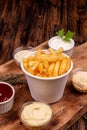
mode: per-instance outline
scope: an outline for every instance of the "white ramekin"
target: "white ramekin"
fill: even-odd
[[[0,86],[1,84],[4,85],[5,84],[6,85],[12,89],[12,94],[10,98],[4,101],[0,102],[0,114],[3,114],[9,111],[10,111],[13,106],[14,100],[15,91],[13,86],[11,84],[4,82],[0,82]]]
[[[60,48],[61,47],[63,47],[64,51],[65,54],[69,56],[72,56],[73,52],[73,49],[75,45],[75,41],[72,39],[71,38],[69,42],[66,42],[57,36],[55,36],[51,38],[48,40],[48,46],[53,49],[56,50]]]

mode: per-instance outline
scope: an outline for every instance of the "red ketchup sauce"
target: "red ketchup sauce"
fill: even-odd
[[[13,92],[11,88],[12,87],[10,87],[6,84],[0,83],[0,102],[6,101],[7,100],[11,97]]]

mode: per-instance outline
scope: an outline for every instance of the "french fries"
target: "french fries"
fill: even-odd
[[[63,52],[63,48],[60,48],[56,51],[52,50],[50,47],[47,52],[44,51],[40,49],[36,52],[36,54],[23,59],[23,65],[26,71],[34,75],[42,77],[53,77],[62,75],[68,71],[70,67],[71,63],[71,61],[70,57],[68,57],[61,52]]]

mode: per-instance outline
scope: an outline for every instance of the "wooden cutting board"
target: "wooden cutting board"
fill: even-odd
[[[65,91],[63,96],[61,100],[53,104],[50,104],[51,107],[53,111],[53,115],[52,120],[48,127],[45,129],[50,130],[65,130],[67,129],[74,123],[86,112],[87,112],[87,94],[83,94],[79,92],[78,92],[74,89],[72,84],[71,81],[71,77],[74,72],[78,70],[87,70],[87,43],[85,43],[81,45],[74,48],[73,54],[72,58],[74,65],[73,69],[68,79]],[[0,130],[26,130],[26,129],[21,122],[19,116],[19,112],[22,105],[24,103],[27,101],[34,101],[31,96],[29,90],[27,83],[26,81],[25,83],[24,83],[20,85],[14,85],[15,90],[16,92],[15,96],[14,105],[12,109],[12,110],[5,114],[1,115],[0,116]],[[23,74],[23,73],[20,68],[20,67],[17,66],[14,60],[12,60],[0,66],[0,75],[2,75],[12,73]],[[47,48],[47,42],[44,43],[33,49],[35,50],[39,48]]]

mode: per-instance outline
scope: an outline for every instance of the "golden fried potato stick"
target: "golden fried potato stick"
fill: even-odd
[[[65,73],[66,72],[67,62],[67,58],[65,58],[61,61],[59,71],[59,75],[61,75]]]
[[[69,58],[67,58],[67,61],[66,72],[69,70],[71,63],[71,59]]]
[[[61,52],[63,52],[63,48],[59,48],[56,52],[54,49],[53,51],[50,47],[47,52],[42,51],[44,50],[39,49],[36,53],[36,54],[23,59],[23,65],[26,71],[34,75],[44,77],[52,77],[59,76],[65,73],[69,70],[71,64],[71,60],[70,57],[68,57]]]
[[[48,69],[47,74],[47,75],[52,77],[53,70],[55,66],[55,63],[51,63],[51,64]]]
[[[53,77],[60,75],[59,74],[60,62],[61,61],[57,61],[54,67],[53,73]]]

